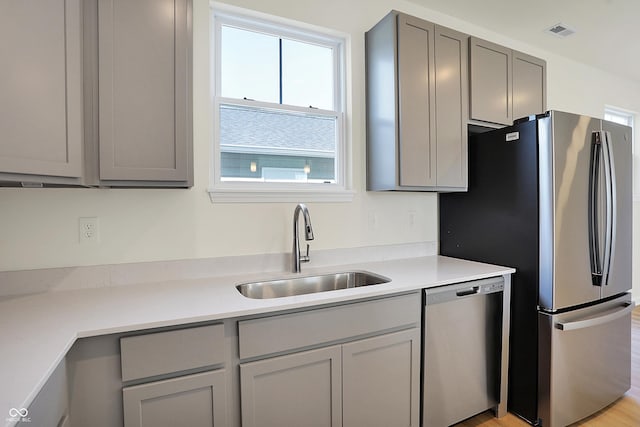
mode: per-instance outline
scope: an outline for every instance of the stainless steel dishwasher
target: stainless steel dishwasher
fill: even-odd
[[[423,427],[441,427],[448,426],[491,408],[496,407],[499,401],[502,318],[502,301],[504,286],[503,277],[498,277],[433,288],[425,290],[424,338],[423,393]]]

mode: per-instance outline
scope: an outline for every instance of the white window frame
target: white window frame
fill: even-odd
[[[213,124],[209,194],[212,202],[347,202],[352,200],[354,195],[351,186],[351,165],[349,140],[346,130],[346,52],[349,39],[347,35],[276,17],[223,4],[211,2],[211,68]],[[323,115],[336,118],[336,146],[335,183],[269,182],[234,180],[221,180],[221,158],[219,117],[221,104],[254,107],[294,113],[308,114],[314,116]],[[334,99],[335,111],[300,107],[266,102],[221,97],[221,80],[219,70],[221,49],[219,36],[222,25],[228,25],[300,41],[332,47],[334,54]]]
[[[636,146],[639,142],[635,135],[637,131],[636,126],[636,113],[632,111],[616,107],[605,105],[604,111],[605,119],[607,115],[615,116],[619,118],[625,119],[627,125],[632,128],[632,156],[633,196],[634,201],[640,201],[640,149]]]

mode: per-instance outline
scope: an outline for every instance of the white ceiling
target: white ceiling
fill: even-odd
[[[636,0],[411,0],[409,1],[480,26],[540,48],[640,82],[640,1]],[[574,29],[576,33],[566,38],[560,38],[547,33],[546,29],[560,22]]]

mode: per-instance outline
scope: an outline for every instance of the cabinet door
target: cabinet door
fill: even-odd
[[[399,186],[434,186],[436,181],[435,118],[435,107],[434,84],[435,79],[434,60],[434,25],[414,17],[398,14],[398,80],[399,124]]]
[[[3,59],[0,74],[0,133],[2,140],[0,147],[0,172],[61,177],[80,177],[82,173],[82,111],[81,14],[79,0],[22,0],[0,2],[0,49]]]
[[[437,187],[467,188],[467,152],[468,90],[468,42],[469,36],[440,26],[435,26],[435,97],[437,141]]]
[[[294,426],[317,427],[342,427],[342,407],[340,345],[243,364],[240,366],[242,421],[243,427],[273,427]]]
[[[512,112],[512,51],[504,47],[475,37],[470,37],[471,76],[470,80],[471,88],[470,113],[471,119],[507,125],[511,125],[513,121]]]
[[[343,345],[343,407],[344,427],[358,427],[419,426],[420,396],[420,335],[419,328],[381,336]]]
[[[99,0],[98,10],[99,88],[99,176],[101,180],[165,181],[191,181],[191,170],[190,45],[190,2],[186,0]]]
[[[214,427],[226,426],[226,409],[225,370],[214,371],[123,388],[124,427],[172,427],[179,426],[202,427]]]
[[[546,109],[546,61],[513,50],[513,118],[516,119],[530,115],[543,113]]]

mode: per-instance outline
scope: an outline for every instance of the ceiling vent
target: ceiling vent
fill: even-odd
[[[569,36],[577,32],[573,29],[564,24],[560,23],[554,25],[547,29],[546,28],[546,32],[547,32],[558,37],[564,38]]]

